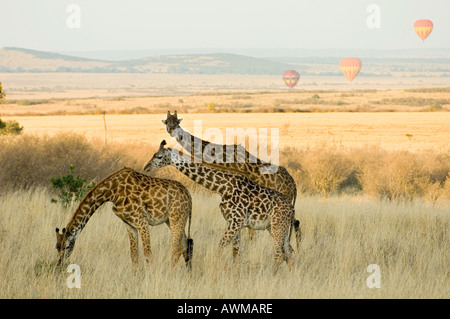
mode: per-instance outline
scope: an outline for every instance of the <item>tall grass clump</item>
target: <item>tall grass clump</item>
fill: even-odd
[[[414,154],[406,151],[388,152],[383,150],[375,149],[365,153],[364,157],[360,161],[359,166],[358,179],[362,186],[364,193],[380,198],[395,199],[402,199],[411,200],[415,198],[422,198],[436,201],[441,195],[445,196],[445,192],[443,187],[446,182],[450,168],[450,156],[441,154],[429,155],[431,154]]]
[[[412,200],[418,198],[434,202],[440,199],[450,199],[448,190],[450,186],[450,152],[436,153],[431,152],[415,153],[404,151],[389,151],[377,147],[368,146],[360,148],[347,150],[330,147],[308,148],[303,149],[287,147],[280,152],[280,164],[285,166],[296,181],[298,190],[302,193],[327,195],[334,194],[358,193],[388,200]]]
[[[314,191],[324,195],[329,195],[330,193],[340,191],[343,184],[351,175],[354,170],[354,164],[345,154],[334,149],[327,149],[323,148],[315,151],[317,152],[310,152],[306,153],[301,163],[306,172],[307,172],[310,185]]]
[[[128,155],[126,150],[122,147],[107,146],[100,142],[88,141],[85,136],[72,133],[62,133],[51,137],[26,134],[14,137],[10,136],[0,138],[0,181],[0,191],[12,189],[25,189],[38,186],[51,187],[51,179],[60,176],[66,175],[70,165],[75,166],[79,175],[89,180],[99,180],[124,166],[137,167],[138,160],[132,156]]]
[[[337,194],[348,191],[352,188],[356,189],[360,189],[360,185],[354,177],[356,168],[356,164],[349,154],[333,147],[327,149],[326,147],[301,149],[288,147],[282,151],[281,162],[286,162],[286,167],[296,181],[298,188],[302,193],[313,194],[319,194],[327,196],[331,194]]]

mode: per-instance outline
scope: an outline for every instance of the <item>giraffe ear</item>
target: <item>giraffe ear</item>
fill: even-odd
[[[182,118],[177,120],[178,124],[183,120]]]
[[[162,120],[162,123],[166,125],[167,124],[167,120]]]
[[[164,140],[160,143],[160,147],[159,150],[161,150],[165,148],[163,147],[167,144],[165,140]]]

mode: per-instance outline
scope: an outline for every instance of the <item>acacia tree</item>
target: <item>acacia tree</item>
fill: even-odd
[[[0,83],[0,102],[4,99],[6,95],[3,91],[1,81]]]

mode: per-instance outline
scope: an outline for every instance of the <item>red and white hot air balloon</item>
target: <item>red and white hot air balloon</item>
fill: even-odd
[[[342,59],[339,64],[342,73],[346,76],[350,83],[357,76],[362,66],[362,65],[361,61],[357,58],[353,57],[348,57]]]
[[[424,19],[420,20],[415,21],[414,25],[414,29],[417,34],[422,40],[424,43],[424,40],[428,37],[431,32],[433,28],[433,24],[432,21]]]
[[[289,70],[285,72],[284,72],[282,78],[285,84],[291,89],[298,83],[300,76],[298,72],[294,70]]]

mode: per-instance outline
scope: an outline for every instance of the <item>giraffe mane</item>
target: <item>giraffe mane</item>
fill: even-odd
[[[250,179],[250,174],[249,174],[245,171],[240,170],[230,167],[228,167],[213,163],[209,163],[202,161],[202,165],[206,166],[211,168],[220,170],[235,174],[243,176],[249,179]],[[191,159],[194,160],[194,157],[191,156]]]
[[[122,169],[109,175],[104,178],[99,182],[95,184],[93,188],[89,190],[81,201],[78,205],[71,219],[67,225],[65,229],[69,230],[77,216],[78,209],[85,203],[88,197],[100,187],[101,187],[104,182],[114,175],[118,174],[118,173],[126,170],[130,170],[131,169],[127,167],[123,167]]]

